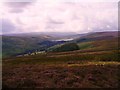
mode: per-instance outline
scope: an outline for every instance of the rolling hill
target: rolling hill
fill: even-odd
[[[19,54],[31,52],[35,52],[36,50],[38,51],[42,51],[51,46],[58,44],[64,43],[64,41],[50,41],[50,39],[52,39],[47,37],[47,39],[45,35],[44,37],[42,36],[37,37],[39,36],[34,37],[36,36],[28,36],[24,37],[18,36],[3,36],[2,39],[3,44],[2,42],[3,53],[2,51],[3,57],[12,56]]]
[[[79,46],[79,50],[105,50],[114,49],[112,50],[117,49],[119,49],[118,45],[118,41],[120,37],[118,36],[118,32],[96,32],[94,33],[86,34],[86,37],[85,35],[83,36],[70,41],[69,40],[69,44],[71,42],[75,43]],[[63,44],[59,44],[61,45],[55,45],[49,48],[48,47],[48,51],[50,51],[54,52],[55,51],[59,48],[63,46]]]
[[[22,49],[17,49],[21,47],[25,48],[28,47],[27,45],[30,45],[29,46],[28,50],[34,49],[32,45],[39,45],[37,46],[33,46],[36,48],[43,49],[43,45],[44,47],[49,44],[50,46],[46,47],[48,51],[43,53],[39,53],[35,55],[31,55],[18,57],[14,57],[3,58],[3,62],[2,67],[3,65],[3,71],[2,73],[3,77],[2,79],[3,83],[2,85],[3,89],[14,88],[118,88],[119,86],[120,80],[119,75],[120,77],[120,56],[120,50],[118,47],[118,42],[119,36],[114,35],[110,32],[105,32],[101,34],[101,32],[96,32],[98,33],[92,33],[82,36],[76,38],[76,39],[69,41],[61,41],[58,38],[58,42],[55,40],[43,38],[21,37],[9,36],[11,37],[5,36],[4,39],[4,50],[6,47],[10,51],[20,50]],[[84,38],[86,38],[87,39],[82,41],[80,40]],[[10,48],[13,47],[16,46],[15,48]],[[7,47],[7,45],[9,46],[11,47]]]
[[[22,54],[30,52],[41,51],[46,51],[47,49],[48,53],[50,51],[56,51],[56,49],[60,48],[63,44],[70,43],[76,43],[79,47],[80,50],[85,49],[99,49],[114,48],[114,47],[116,48],[118,37],[118,33],[117,31],[111,32],[95,32],[91,33],[81,34],[63,33],[56,33],[58,32],[50,33],[32,33],[20,34],[4,35],[2,37],[2,46],[3,50],[2,54],[3,58],[5,57],[14,56],[20,54]],[[103,43],[101,46],[100,43]],[[68,41],[65,40],[68,39]],[[110,44],[112,45],[107,45]],[[97,42],[98,41],[100,42]]]

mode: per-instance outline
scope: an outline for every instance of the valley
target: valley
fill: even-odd
[[[18,52],[8,57],[3,58],[2,62],[3,74],[2,72],[3,78],[2,77],[3,84],[3,88],[56,88],[118,88],[120,85],[120,77],[119,79],[120,73],[120,49],[118,46],[118,40],[119,38],[117,30],[116,32],[97,32],[84,35],[81,36],[73,39],[74,40],[67,41],[63,41],[65,40],[59,41],[60,39],[56,39],[57,41],[53,41],[53,39],[49,38],[40,39],[37,35],[36,39],[32,40],[32,36],[22,39],[23,37],[17,39],[14,37],[10,38],[11,36],[4,41],[2,42],[4,43],[8,42],[8,46],[12,46],[5,48],[6,44],[3,45],[4,50],[3,53],[7,53],[8,49],[10,50],[22,48],[26,48],[27,52],[23,51],[19,53]],[[32,46],[25,47],[27,46],[27,44]],[[20,46],[18,46],[18,43],[19,43]],[[22,41],[20,42],[16,42],[18,41]],[[30,42],[28,41],[31,40]],[[34,45],[34,50],[33,48]],[[10,48],[13,47],[15,48]]]
[[[37,90],[46,89],[52,89],[50,90],[59,89],[72,89],[98,89],[102,90],[107,89],[111,89],[115,90],[120,88],[120,49],[119,45],[120,33],[119,29],[120,19],[119,20],[120,2],[117,0],[1,0],[0,6],[1,10],[0,18],[1,24],[0,32],[1,42],[1,50],[0,54],[1,62],[1,69],[0,86],[2,90],[24,90],[39,89]]]

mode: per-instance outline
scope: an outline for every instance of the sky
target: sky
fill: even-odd
[[[18,0],[7,0],[5,1],[1,0],[0,5],[0,15],[0,19],[1,25],[0,34],[22,33],[35,32],[68,32],[85,33],[90,32],[105,31],[109,31],[118,30],[118,0],[73,0],[25,0],[22,1]]]

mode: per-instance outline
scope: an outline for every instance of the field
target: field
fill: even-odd
[[[118,42],[119,36],[116,36],[116,32],[107,33],[103,32],[105,33],[96,33],[91,35],[91,34],[87,36],[83,36],[82,38],[74,39],[73,41],[69,42],[69,41],[64,43],[58,42],[60,44],[55,44],[57,43],[53,41],[52,42],[53,46],[47,48],[45,52],[43,53],[39,53],[35,55],[31,55],[25,56],[23,55],[19,57],[14,56],[8,57],[4,57],[2,63],[2,73],[3,89],[6,88],[119,88],[120,86],[120,49],[118,46]],[[15,50],[8,47],[7,48],[5,52],[3,49],[4,53],[8,53],[12,52],[16,53],[16,51]],[[51,41],[46,41],[46,40],[42,42],[43,47],[45,43],[48,47],[51,43]],[[16,49],[20,49],[21,46],[17,48],[10,42],[5,42],[7,43]],[[37,39],[35,44],[31,41],[34,45],[39,42],[38,41]],[[31,46],[30,50],[32,50],[33,46]],[[29,45],[29,43],[26,42],[26,45]],[[36,45],[34,48],[38,48]],[[25,49],[28,47],[24,47]],[[14,43],[16,42],[15,40]],[[22,41],[21,44],[22,46]]]
[[[56,53],[51,53],[41,54],[33,56],[15,57],[11,58],[7,58],[4,60],[3,61],[3,88],[117,88],[119,87],[120,79],[120,71],[119,73],[120,68],[119,55],[118,50],[110,50],[108,51],[95,51],[85,52],[75,51],[65,54],[61,52],[54,54]]]

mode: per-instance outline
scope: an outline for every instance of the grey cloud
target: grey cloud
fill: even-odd
[[[75,2],[63,2],[63,3],[71,5],[75,5],[77,3]]]
[[[108,22],[104,21],[101,25],[97,25],[91,29],[93,29],[93,31],[109,31],[118,30],[117,25],[116,25],[113,23]],[[97,24],[99,24],[98,22]],[[110,27],[107,27],[108,26]]]
[[[18,13],[23,12],[23,9],[19,8],[15,9],[13,9],[9,12],[14,13]]]
[[[10,12],[13,13],[19,13],[24,11],[24,8],[32,4],[32,2],[5,2],[5,5],[9,7],[10,8]]]
[[[52,18],[49,18],[47,23],[52,24],[64,24],[64,22],[51,19]]]
[[[2,20],[2,30],[1,29],[0,31],[2,31],[2,35],[3,34],[10,33],[12,33],[16,31],[16,27],[11,21],[6,19],[4,19],[0,20],[1,22]]]
[[[9,7],[17,8],[26,6],[32,3],[30,2],[6,2],[6,5],[11,6]]]
[[[62,21],[55,20],[51,18],[49,18],[47,23],[46,24],[45,30],[46,29],[56,29],[61,28],[64,24],[64,22]]]
[[[46,24],[45,30],[46,29],[52,29],[61,28],[61,25],[50,24]]]

